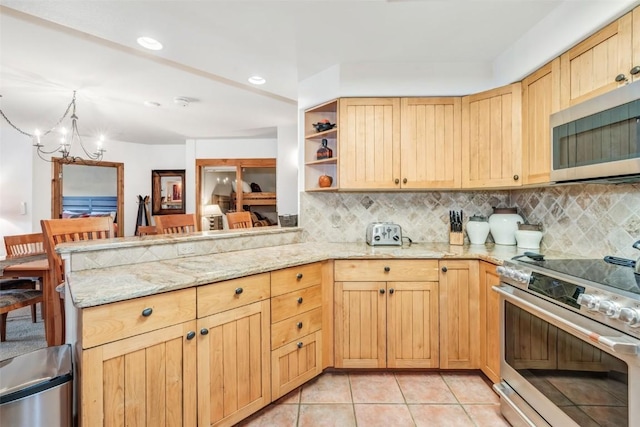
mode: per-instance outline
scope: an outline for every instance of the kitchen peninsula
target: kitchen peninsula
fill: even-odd
[[[494,265],[517,254],[515,246],[451,246],[445,243],[417,243],[401,247],[371,247],[363,243],[305,243],[304,230],[272,228],[237,232],[206,232],[183,236],[153,236],[59,245],[58,250],[67,261],[67,342],[77,343],[79,418],[81,426],[100,425],[108,420],[135,419],[135,425],[157,425],[160,419],[179,418],[183,425],[232,425],[330,367],[369,366],[381,367],[407,366],[449,369],[482,369],[491,377],[497,376],[497,321],[486,307],[494,295],[486,290],[497,281]],[[386,343],[370,344],[380,352],[374,357],[348,350],[338,338],[349,332],[336,318],[357,316],[368,319],[381,318],[382,312],[359,312],[344,302],[345,297],[379,300],[389,298],[387,321],[392,323],[397,313],[414,316],[415,344],[408,359],[385,363],[394,346],[407,345],[390,331],[380,339]],[[349,287],[359,287],[358,279],[372,286],[349,294]],[[412,301],[408,306],[393,306],[408,299]],[[466,323],[453,325],[460,318],[467,319]],[[460,317],[458,310],[468,311]]]

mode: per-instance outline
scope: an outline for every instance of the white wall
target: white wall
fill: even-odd
[[[280,126],[278,130],[277,153],[278,151],[277,164],[277,177],[276,181],[277,193],[277,208],[279,214],[298,214],[299,210],[299,194],[302,188],[299,184],[299,166],[300,158],[299,153],[297,133],[297,126]]]

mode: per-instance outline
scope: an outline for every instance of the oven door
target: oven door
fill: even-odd
[[[501,371],[502,383],[493,386],[500,395],[503,415],[515,426],[617,426],[621,427],[635,425],[630,420],[640,421],[640,405],[629,405],[629,402],[640,402],[640,341],[570,310],[504,283],[493,289],[500,294]]]

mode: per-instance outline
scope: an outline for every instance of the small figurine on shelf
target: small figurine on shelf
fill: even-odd
[[[326,188],[331,187],[332,183],[333,183],[333,179],[331,176],[325,175],[321,175],[318,180],[318,186],[322,188]]]
[[[335,124],[331,124],[329,120],[328,119],[324,119],[319,122],[311,125],[316,129],[317,132],[323,132],[332,129],[337,125]]]
[[[321,146],[317,151],[317,160],[319,160],[328,159],[333,157],[333,153],[331,149],[327,146],[328,142],[327,139],[322,139]]]

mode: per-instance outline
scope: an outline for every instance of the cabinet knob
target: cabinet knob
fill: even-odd
[[[393,294],[395,292],[394,288],[390,288],[389,290],[389,294]]]
[[[299,349],[303,347],[303,342],[298,342],[297,344],[297,348],[299,348]]]
[[[441,269],[441,271],[446,273],[448,270],[446,266],[443,266]]]
[[[384,269],[385,272],[390,272],[390,268],[389,266],[385,266]]]
[[[298,322],[296,325],[298,329],[302,329],[303,325],[303,323],[302,322]]]
[[[619,83],[624,81],[628,81],[627,76],[626,78],[625,74],[619,74],[615,77],[615,81]]]
[[[204,335],[208,335],[209,331],[208,328],[203,328],[200,330],[200,334],[204,336]]]
[[[188,340],[192,340],[195,336],[197,334],[193,331],[189,331],[186,336],[187,341]]]
[[[297,301],[299,305],[300,304],[303,302],[303,298],[302,297],[298,297]]]
[[[303,274],[302,273],[298,273],[296,276],[297,280],[299,280],[303,278]]]
[[[408,182],[407,178],[404,178],[403,181],[404,185],[405,184]]]
[[[640,73],[640,66],[635,66],[630,70],[630,74],[633,75],[635,75],[639,73]]]
[[[514,181],[518,181],[519,179],[519,174],[518,176],[517,174],[513,176]]]
[[[243,288],[240,287],[235,289],[235,294],[238,295],[242,294],[243,292]]]
[[[144,309],[143,309],[142,313],[141,313],[143,317],[148,317],[152,314],[153,310],[152,308],[146,308]]]
[[[385,292],[385,290],[386,289],[382,288],[379,290],[380,294],[384,294]]]
[[[400,182],[398,178],[397,177],[394,181],[395,184],[399,184],[399,182]]]

